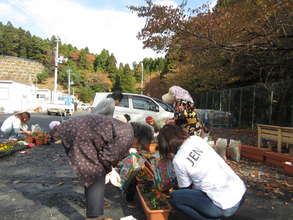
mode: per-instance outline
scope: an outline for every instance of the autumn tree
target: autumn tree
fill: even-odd
[[[139,7],[131,6],[130,9],[140,17],[146,18],[146,24],[138,35],[139,39],[143,40],[144,46],[159,51],[165,51],[169,59],[173,60],[172,72],[177,74],[164,74],[165,78],[189,88],[206,89],[219,89],[231,86],[245,85],[260,82],[269,86],[275,79],[286,79],[291,76],[285,73],[292,72],[293,28],[293,2],[289,0],[255,0],[223,1],[214,11],[206,5],[199,8],[187,10],[183,7],[177,7],[156,5],[150,0],[146,0],[146,6]]]

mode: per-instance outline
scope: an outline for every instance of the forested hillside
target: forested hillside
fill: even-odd
[[[69,44],[62,44],[62,38],[59,44],[59,56],[67,57],[69,61],[59,64],[58,75],[58,83],[66,89],[68,85],[68,70],[71,69],[71,78],[75,92],[82,101],[89,102],[93,99],[95,92],[108,91],[115,89],[119,89],[125,92],[140,92],[141,73],[143,72],[146,78],[153,72],[161,72],[165,67],[166,62],[164,58],[145,58],[141,63],[124,64],[120,63],[118,66],[115,56],[105,49],[98,54],[91,53],[88,48],[79,49]],[[54,76],[54,54],[56,46],[56,39],[53,35],[51,39],[43,39],[39,37],[31,35],[29,31],[24,30],[20,28],[16,28],[9,22],[5,24],[0,23],[0,55],[12,56],[30,59],[38,61],[45,65],[46,69],[44,72],[38,75],[38,84],[47,83],[48,79]]]
[[[60,43],[60,55],[68,58],[68,62],[60,64],[58,82],[67,87],[67,70],[71,68],[75,91],[83,101],[89,102],[96,91],[110,91],[114,89],[120,89],[124,92],[140,92],[140,85],[143,62],[144,84],[144,93],[158,98],[172,85],[178,85],[187,89],[193,94],[198,91],[217,90],[262,83],[269,90],[272,82],[292,79],[293,65],[293,0],[219,0],[215,8],[211,9],[205,5],[196,9],[186,9],[186,0],[177,8],[155,4],[150,0],[145,0],[146,6],[129,6],[129,10],[146,19],[145,27],[138,33],[138,38],[143,41],[145,48],[150,48],[158,52],[165,52],[167,57],[154,59],[146,57],[141,63],[123,64],[117,64],[115,55],[105,49],[98,54],[91,53],[88,48],[78,49],[72,45]],[[48,76],[53,76],[54,50],[57,41],[53,35],[51,39],[42,39],[36,36],[32,36],[29,31],[14,27],[9,21],[6,25],[0,23],[0,54],[27,58],[40,61],[46,66],[46,70],[38,76],[39,83],[45,81]]]

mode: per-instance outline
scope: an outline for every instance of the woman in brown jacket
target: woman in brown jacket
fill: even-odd
[[[86,207],[86,215],[88,220],[92,219],[101,220],[104,210],[105,175],[111,171],[112,167],[116,166],[118,162],[128,155],[128,149],[134,145],[138,145],[143,146],[147,145],[152,141],[153,135],[152,131],[149,127],[142,124],[132,123],[131,124],[122,122],[111,117],[97,114],[91,114],[70,118],[54,128],[50,133],[53,141],[59,140],[61,139],[66,152],[70,160],[70,164],[80,178],[85,187]]]

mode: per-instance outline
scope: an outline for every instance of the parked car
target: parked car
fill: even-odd
[[[140,122],[145,122],[145,118],[148,116],[152,116],[155,120],[164,120],[168,119],[173,118],[174,114],[173,112],[165,109],[160,105],[157,101],[150,97],[145,95],[129,93],[123,93],[123,99],[122,99],[120,104],[115,107],[114,116],[127,114],[131,117],[131,121]],[[98,103],[105,98],[106,98],[109,93],[103,92],[98,92],[100,93],[96,93],[95,99],[94,99],[92,107],[96,107]]]
[[[233,122],[234,118],[232,114],[232,113],[218,110],[208,109],[196,109],[197,113],[198,112],[200,120],[205,124],[210,126],[212,127],[216,127],[229,128],[233,127]]]
[[[68,94],[59,94],[56,101],[53,103],[48,103],[46,104],[47,108],[47,111],[48,115],[53,115],[51,114],[60,115],[72,115],[74,112],[74,105],[72,101],[72,97],[67,95]]]
[[[85,103],[80,103],[79,105],[78,103],[77,109],[83,111],[88,111],[90,109],[90,105]]]
[[[175,112],[174,107],[171,105],[163,102],[161,99],[157,98],[153,98],[159,105],[167,111],[170,112]]]
[[[72,104],[68,105],[62,104],[54,104],[48,103],[50,104],[46,104],[47,108],[47,114],[50,115],[72,115],[74,112],[74,105]]]

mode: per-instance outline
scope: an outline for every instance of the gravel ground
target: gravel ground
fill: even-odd
[[[85,209],[85,203],[83,193],[83,188],[77,178],[68,164],[68,160],[61,145],[50,144],[50,145],[39,146],[31,148],[27,154],[21,154],[17,152],[10,156],[5,157],[0,159],[0,220],[15,220],[13,219],[33,220],[37,219],[41,220],[50,219],[54,220],[73,219],[84,219]],[[114,219],[119,219],[124,216],[132,215],[139,219],[144,219],[144,215],[141,209],[137,209],[137,207],[126,203],[121,194],[120,190],[108,184],[105,199],[110,206],[105,208],[105,215],[110,216]]]

